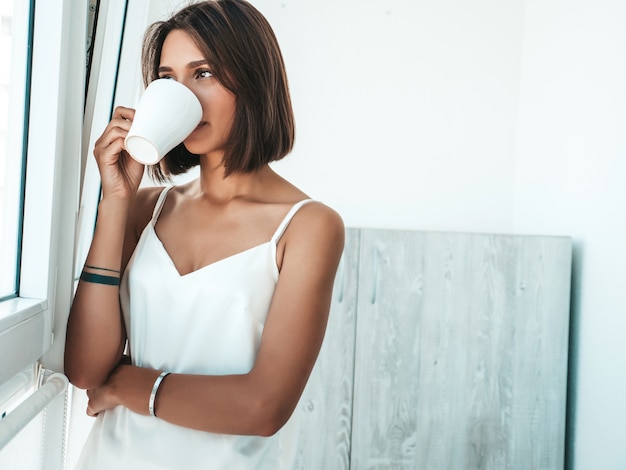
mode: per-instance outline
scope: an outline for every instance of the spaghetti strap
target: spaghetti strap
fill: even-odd
[[[169,191],[174,186],[166,186],[160,193],[154,208],[151,221],[154,226],[160,214]]]
[[[315,200],[311,199],[305,199],[295,204],[286,215],[278,227],[271,239],[274,245],[275,245],[283,234],[287,227],[293,217],[302,206]]]

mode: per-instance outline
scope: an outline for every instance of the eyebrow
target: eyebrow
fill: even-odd
[[[209,63],[205,60],[200,60],[196,61],[192,61],[186,65],[187,68],[192,69],[203,65],[207,65]],[[172,71],[172,68],[167,66],[161,66],[158,68],[158,72],[161,72]]]

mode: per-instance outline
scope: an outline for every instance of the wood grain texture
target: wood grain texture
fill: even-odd
[[[332,301],[326,335],[317,361],[296,411],[299,429],[299,441],[297,459],[294,469],[310,470],[323,469],[341,470],[350,468],[350,464],[355,334],[357,299],[359,246],[360,231],[356,229],[347,229],[345,248],[335,281]]]
[[[361,231],[356,344],[351,469],[491,469],[526,468],[557,469],[563,468],[571,242],[566,238],[427,233],[378,230]]]

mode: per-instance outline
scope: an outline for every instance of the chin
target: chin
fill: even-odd
[[[199,155],[200,154],[206,153],[208,147],[207,144],[200,139],[189,138],[183,142],[184,147],[191,153]]]
[[[188,145],[187,143],[183,143],[184,148],[189,152],[193,154],[199,155],[203,153],[199,148],[196,144],[196,146],[192,145]]]
[[[198,155],[202,155],[209,154],[217,152],[224,152],[224,145],[213,145],[205,140],[199,139],[188,139],[183,142],[184,147],[191,153]]]

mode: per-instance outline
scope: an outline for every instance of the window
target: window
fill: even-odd
[[[6,124],[6,144],[1,150],[4,175],[0,181],[2,185],[2,240],[0,250],[10,250],[0,256],[0,270],[5,277],[0,298],[0,384],[46,355],[47,362],[57,370],[62,370],[63,331],[71,299],[75,222],[78,209],[78,194],[84,100],[86,33],[88,6],[83,0],[43,1],[9,0],[0,2],[0,30],[3,47],[8,47],[6,33],[10,32],[10,55],[3,52],[0,67],[10,65],[5,104],[0,107],[0,124]],[[60,341],[54,341],[55,330],[60,333]]]
[[[21,225],[24,155],[23,143],[26,130],[27,113],[25,111],[28,92],[28,72],[30,60],[29,54],[31,38],[30,15],[30,2],[9,1],[0,3],[0,80],[0,299],[16,296],[18,286],[18,266]]]
[[[73,266],[75,227],[77,217],[84,103],[86,36],[89,3],[82,0],[0,0],[0,181],[0,274],[0,426],[3,412],[10,418],[11,411],[40,385],[49,370],[62,371],[65,326],[73,292]],[[16,468],[12,463],[12,449],[27,448],[35,462],[45,462],[45,468],[62,468],[64,430],[64,396],[46,408],[45,416],[18,435],[10,435],[10,444],[0,454],[0,468]],[[6,436],[15,431],[6,426],[1,428]]]

